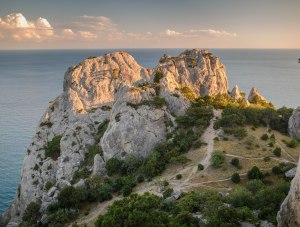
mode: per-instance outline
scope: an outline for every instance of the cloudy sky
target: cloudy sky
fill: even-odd
[[[206,48],[300,48],[300,0],[169,0],[68,0],[53,0],[49,1],[35,0],[0,0],[0,49],[45,49],[54,48],[58,49],[93,48],[189,48],[193,47]]]

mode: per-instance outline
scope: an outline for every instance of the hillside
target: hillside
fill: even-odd
[[[73,223],[93,225],[97,218],[97,226],[122,226],[126,223],[130,226],[151,225],[152,215],[160,217],[151,226],[159,224],[181,226],[213,225],[218,225],[226,220],[230,226],[238,226],[242,223],[276,223],[276,215],[289,189],[289,183],[293,176],[286,177],[285,173],[296,166],[299,153],[298,141],[291,139],[288,135],[288,122],[293,110],[286,107],[277,109],[253,88],[248,97],[236,87],[229,93],[225,67],[217,58],[207,51],[194,49],[186,51],[175,57],[165,55],[159,60],[157,68],[153,69],[142,68],[128,53],[119,52],[89,58],[77,65],[69,68],[64,75],[64,92],[52,102],[39,123],[34,137],[26,152],[18,191],[13,203],[3,216],[3,221],[10,226],[37,226],[66,225]],[[190,208],[181,204],[195,196],[194,200],[213,197],[209,204],[204,202],[202,207]],[[129,212],[127,217],[119,218],[113,209]],[[150,204],[137,212],[136,207],[145,206],[144,197]],[[121,207],[132,202],[134,207]],[[219,217],[220,213],[224,213],[223,218]],[[131,192],[137,192],[141,197],[136,195]]]

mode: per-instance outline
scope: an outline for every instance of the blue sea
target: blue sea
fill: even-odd
[[[25,152],[35,131],[37,123],[51,100],[60,94],[63,88],[63,76],[68,66],[76,64],[90,56],[96,56],[116,50],[39,50],[27,51],[0,51],[0,214],[8,207],[14,197],[19,181],[21,167]],[[221,62],[226,66],[230,89],[237,83],[242,91],[249,92],[252,86],[257,87],[261,94],[278,107],[285,105],[289,107],[295,107],[300,105],[300,64],[298,60],[300,56],[300,50],[277,50],[209,49],[213,54],[220,57]],[[159,59],[163,54],[176,55],[183,51],[183,49],[126,49],[143,67],[155,68]]]

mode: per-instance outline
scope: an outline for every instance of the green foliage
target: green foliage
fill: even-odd
[[[27,206],[22,217],[22,222],[21,226],[35,226],[39,220],[41,216],[41,213],[39,212],[40,208],[40,205],[34,202],[30,202]]]
[[[252,179],[254,180],[249,180],[251,181],[247,182],[246,187],[248,190],[254,194],[256,194],[256,192],[260,190],[264,187],[264,183],[260,180],[256,179]]]
[[[95,144],[98,144],[99,143],[107,128],[109,123],[109,120],[105,120],[105,121],[101,123],[98,127],[97,132],[95,136]]]
[[[282,173],[282,169],[278,166],[274,166],[272,169],[272,173],[277,174],[281,174]]]
[[[277,157],[281,157],[281,148],[280,147],[276,147],[273,151],[273,154]]]
[[[239,166],[239,159],[236,157],[234,157],[231,161],[230,163],[234,166],[237,167]]]
[[[261,136],[261,140],[265,140],[265,141],[269,139],[269,138],[268,134],[264,134]]]
[[[171,196],[174,190],[171,188],[167,188],[163,193],[163,198],[165,198],[165,199]]]
[[[181,87],[180,86],[180,91],[183,96],[188,100],[190,101],[194,101],[197,97],[196,93],[189,87],[185,86]]]
[[[159,84],[161,79],[163,78],[163,73],[159,71],[156,71],[156,72],[154,76],[153,81],[154,83],[158,83]]]
[[[287,146],[291,148],[296,148],[300,143],[298,140],[294,139],[291,140],[287,142],[286,143]]]
[[[114,158],[112,158],[108,160],[107,161],[105,166],[108,176],[112,176],[113,175],[119,174],[121,170],[122,161],[118,159],[113,157]]]
[[[221,165],[224,163],[225,159],[225,156],[223,152],[219,151],[215,151],[212,153],[211,162],[211,163],[214,168],[218,168],[222,166]]]
[[[53,182],[49,181],[47,181],[44,187],[47,192],[50,188],[54,186]]]
[[[234,207],[242,207],[246,206],[249,207],[253,207],[255,201],[254,200],[253,196],[248,190],[241,188],[236,188],[238,189],[234,189],[226,198],[226,201]]]
[[[246,137],[247,135],[247,131],[244,129],[246,128],[238,127],[233,128],[229,127],[231,128],[224,128],[224,132],[227,134],[232,135],[237,138],[240,139],[242,139]]]
[[[46,147],[45,148],[45,155],[46,157],[50,157],[54,160],[58,160],[57,159],[60,155],[61,150],[60,149],[60,143],[62,136],[54,136],[52,140],[48,142]]]
[[[137,178],[137,182],[140,183],[144,182],[144,180],[145,180],[143,175],[139,175]]]
[[[75,188],[72,186],[65,186],[59,193],[57,198],[61,208],[79,208],[80,204],[86,199],[86,193],[83,189],[79,188]]]
[[[198,171],[202,171],[204,168],[204,167],[200,162],[198,165]]]
[[[49,225],[47,226],[63,226],[63,224],[68,222],[76,217],[76,213],[71,211],[70,209],[62,208],[58,208],[58,209],[48,215],[48,219]]]
[[[177,174],[176,177],[177,181],[178,180],[182,179],[182,175],[181,174]]]
[[[123,189],[123,196],[126,197],[130,195],[132,191],[132,187],[129,186],[131,185],[125,185]]]
[[[257,166],[253,166],[255,167],[251,167],[253,168],[247,172],[247,176],[249,180],[254,179],[262,179],[263,175],[263,174]]]
[[[231,180],[233,183],[239,183],[240,181],[240,177],[239,173],[234,173],[233,175],[232,173]]]
[[[183,116],[178,116],[176,119],[177,123],[181,126],[187,127],[196,126],[200,127],[201,128],[206,128],[209,124],[210,119],[213,117],[213,112],[211,108],[201,107],[193,106],[187,110],[185,115]]]

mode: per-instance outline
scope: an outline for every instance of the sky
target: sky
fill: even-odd
[[[0,0],[0,49],[77,49],[116,48],[245,48],[300,48],[300,0],[169,0],[54,0]]]

